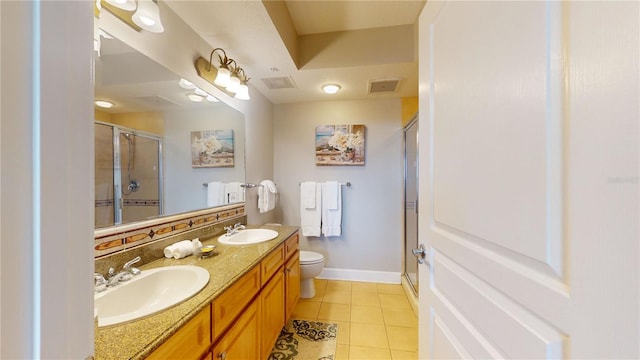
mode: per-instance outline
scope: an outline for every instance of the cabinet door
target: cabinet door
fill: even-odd
[[[262,359],[266,359],[271,351],[279,334],[285,323],[285,299],[284,272],[280,269],[263,289],[260,296],[261,310],[261,332],[262,336],[260,350],[261,348]]]
[[[295,252],[295,254],[289,259],[285,265],[285,299],[286,303],[285,314],[285,323],[288,322],[291,317],[299,299],[300,293],[300,269],[299,252]]]
[[[244,312],[234,325],[227,332],[214,347],[213,352],[213,356],[214,360],[237,360],[260,359],[259,346],[256,345],[260,343],[259,321],[258,302],[254,301]]]
[[[211,315],[210,306],[208,306],[186,324],[152,353],[147,359],[190,359],[199,360],[203,354],[211,344]]]

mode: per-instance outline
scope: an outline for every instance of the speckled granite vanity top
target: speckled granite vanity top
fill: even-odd
[[[217,242],[217,236],[202,241],[204,245],[217,245],[217,255],[206,258],[191,256],[178,260],[163,258],[141,267],[141,270],[174,265],[195,265],[200,266],[208,270],[210,274],[209,283],[199,293],[187,300],[175,306],[156,314],[130,322],[117,325],[98,328],[95,338],[95,358],[100,360],[105,359],[143,359],[172,335],[184,324],[197,314],[250,269],[260,262],[260,260],[298,230],[298,227],[286,226],[261,226],[278,231],[279,236],[272,240],[257,244],[242,246],[226,246]]]

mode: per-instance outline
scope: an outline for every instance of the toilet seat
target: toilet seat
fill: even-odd
[[[319,263],[324,261],[324,257],[322,254],[314,252],[308,251],[300,251],[300,261],[301,265],[306,264],[314,264]]]

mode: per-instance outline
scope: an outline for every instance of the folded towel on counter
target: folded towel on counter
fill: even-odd
[[[166,247],[164,250],[164,257],[169,258],[180,259],[186,257],[195,253],[202,248],[202,244],[199,240],[199,238],[196,238],[192,240],[185,240],[178,242]]]
[[[224,184],[221,182],[209,182],[207,185],[207,207],[210,207],[222,205],[226,203],[225,201]]]
[[[316,208],[316,182],[302,182],[300,185],[300,189],[301,207],[305,209],[312,209]]]
[[[341,192],[341,187],[339,183],[335,182],[326,182],[322,184],[322,233],[325,237],[340,236],[341,234],[341,219],[342,215]]]
[[[274,209],[275,208],[276,200],[277,189],[274,182],[270,180],[262,180],[258,189],[258,205],[259,213],[265,213]]]
[[[313,182],[303,183],[304,184],[313,184],[313,197],[314,207],[310,208],[306,207],[308,204],[302,193],[304,191],[301,184],[301,201],[300,208],[301,226],[302,236],[310,236],[319,237],[321,234],[321,218],[322,210],[321,206],[322,200],[321,201],[322,193],[322,184]]]

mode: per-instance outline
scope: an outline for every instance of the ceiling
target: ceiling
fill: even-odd
[[[213,48],[220,47],[243,68],[250,79],[251,91],[259,91],[274,104],[316,101],[418,96],[417,34],[416,23],[425,1],[419,0],[365,1],[344,0],[334,1],[310,1],[306,0],[266,1],[252,0],[214,1],[164,0],[165,4],[188,24]],[[370,81],[392,80],[398,83],[397,89],[383,86],[375,93],[369,93]],[[321,86],[327,83],[337,83],[343,88],[337,95],[322,94]],[[272,88],[289,84],[290,88]]]

